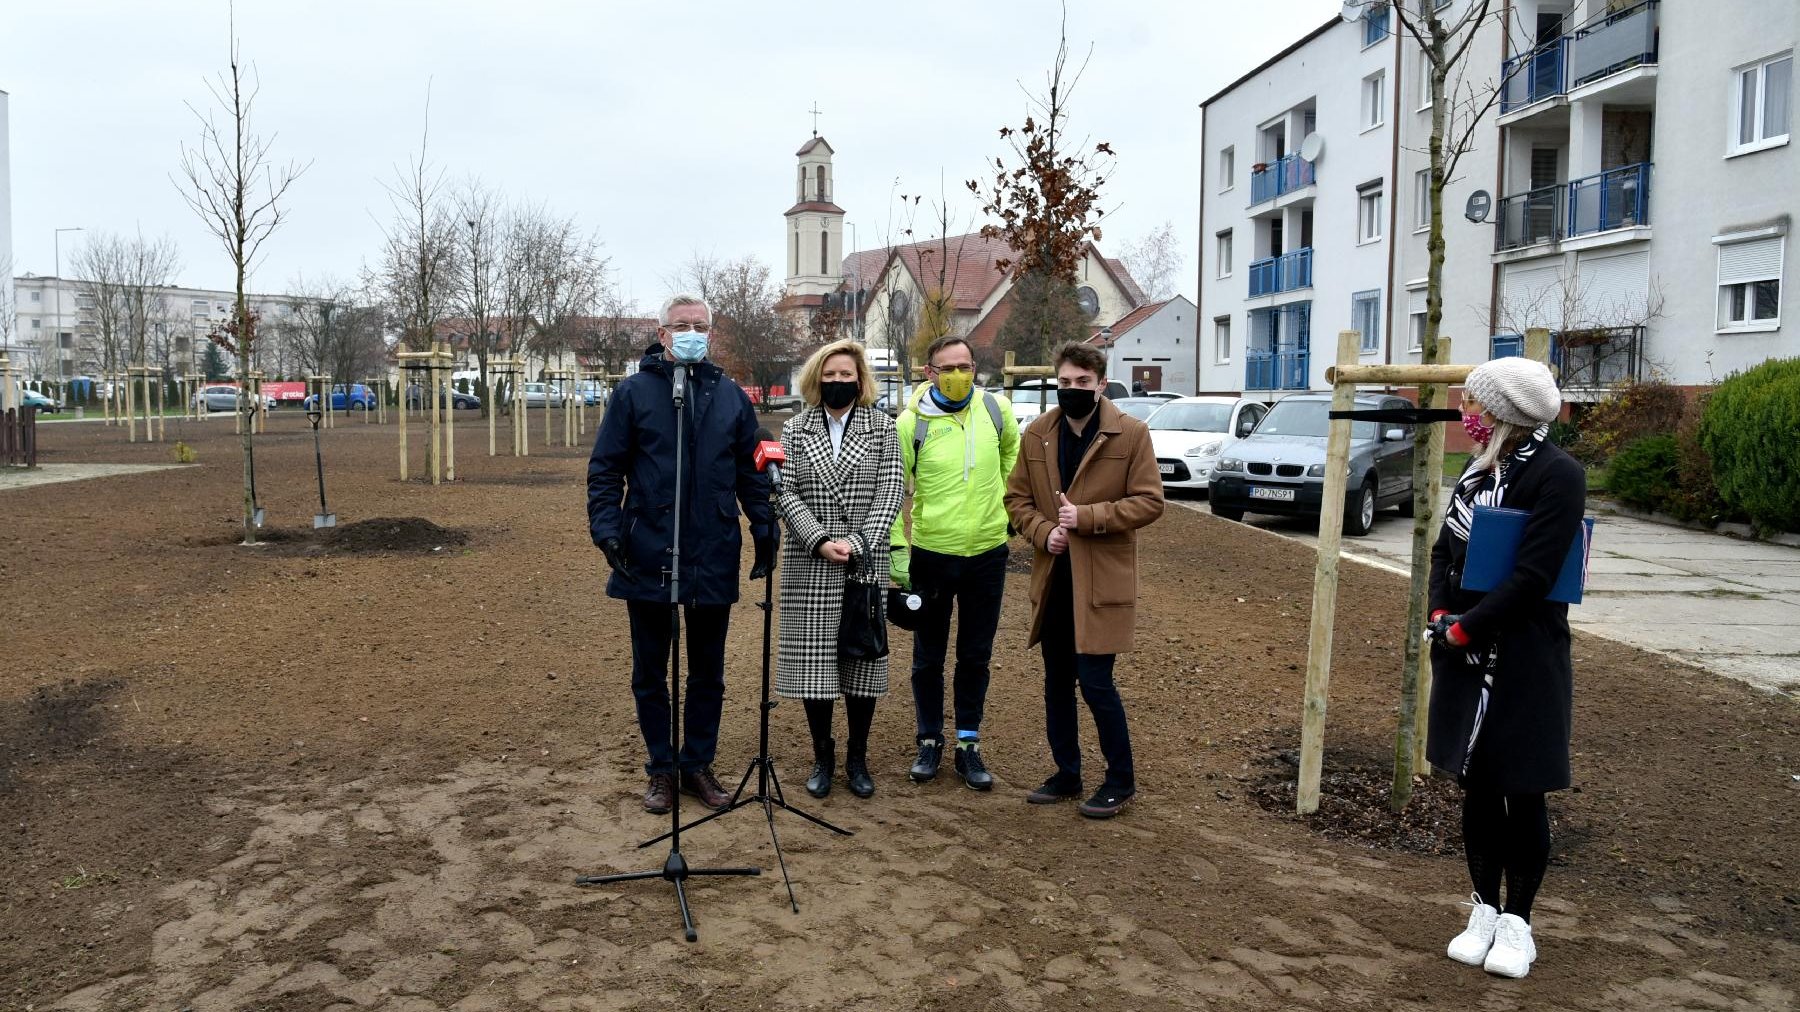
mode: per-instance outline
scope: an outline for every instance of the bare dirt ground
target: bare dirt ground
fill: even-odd
[[[1347,566],[1340,604],[1323,817],[1306,822],[1280,812],[1284,752],[1296,746],[1312,564],[1308,550],[1175,509],[1146,535],[1138,652],[1120,661],[1142,782],[1138,803],[1108,824],[1021,801],[1046,772],[1039,659],[1024,650],[1025,577],[1012,576],[984,737],[1001,786],[991,794],[905,781],[912,743],[906,643],[896,640],[896,692],[877,710],[874,799],[806,797],[807,738],[798,706],[774,711],[774,749],[795,801],[858,832],[844,840],[778,814],[802,912],[790,913],[760,811],[746,810],[691,833],[685,847],[695,865],[759,864],[763,878],[695,882],[700,944],[682,943],[671,890],[662,882],[577,890],[576,874],[651,868],[663,851],[632,849],[665,823],[640,811],[642,749],[632,715],[623,606],[602,596],[603,564],[585,534],[582,450],[489,460],[473,425],[461,430],[460,482],[441,488],[395,482],[393,431],[352,424],[326,435],[331,503],[342,521],[425,518],[467,541],[382,535],[314,548],[312,443],[299,416],[279,416],[257,445],[261,498],[288,541],[260,549],[234,545],[239,466],[228,425],[170,425],[199,452],[200,467],[0,491],[0,588],[6,661],[0,677],[0,1010],[856,1009],[1792,1009],[1800,988],[1800,717],[1795,703],[1609,643],[1577,636],[1576,790],[1552,799],[1558,841],[1536,920],[1541,958],[1526,981],[1501,981],[1442,957],[1469,888],[1455,846],[1454,787],[1428,781],[1415,818],[1398,825],[1353,797],[1383,780],[1391,738],[1405,591],[1399,577]],[[720,774],[734,781],[754,749],[761,621],[747,603],[735,612]],[[126,445],[119,431],[71,424],[44,434],[46,463],[172,461],[168,445]]]

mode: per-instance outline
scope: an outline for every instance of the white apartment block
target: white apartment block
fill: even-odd
[[[1794,211],[1800,204],[1800,157],[1789,143],[1795,104],[1793,61],[1800,9],[1792,0],[1512,0],[1508,22],[1485,27],[1460,73],[1470,83],[1502,82],[1502,90],[1445,190],[1444,335],[1452,339],[1452,361],[1474,363],[1519,351],[1526,328],[1548,327],[1561,380],[1572,398],[1593,398],[1619,379],[1660,377],[1683,386],[1706,385],[1769,357],[1800,355],[1795,298],[1784,267]],[[1424,327],[1427,223],[1424,187],[1431,111],[1423,57],[1410,37],[1390,31],[1393,13],[1374,3],[1360,22],[1331,21],[1205,103],[1201,268],[1202,390],[1276,397],[1289,390],[1320,389],[1341,328],[1361,330],[1365,361],[1416,361]],[[1319,135],[1317,165],[1296,157],[1296,126]],[[1464,218],[1464,206],[1477,190],[1491,195],[1491,213],[1479,224]],[[1448,0],[1441,14],[1452,19],[1470,0]]]
[[[87,282],[26,274],[12,279],[18,331],[17,342],[32,356],[26,368],[35,378],[58,379],[96,375],[106,367],[95,317],[95,296]],[[166,286],[149,290],[145,342],[147,362],[180,374],[201,364],[210,331],[229,319],[235,299],[234,292]],[[279,334],[301,300],[293,295],[247,295],[251,310],[260,316],[261,347],[274,348],[280,344]],[[235,356],[225,355],[228,369],[235,368]]]

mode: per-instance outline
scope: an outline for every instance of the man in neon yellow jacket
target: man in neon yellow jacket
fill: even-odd
[[[1006,399],[975,388],[972,349],[964,339],[948,335],[932,343],[926,354],[928,386],[921,386],[897,420],[903,470],[912,493],[911,504],[894,523],[890,567],[894,581],[915,591],[925,600],[914,635],[912,680],[917,724],[918,757],[909,774],[916,783],[936,777],[944,748],[944,670],[953,610],[960,612],[953,687],[956,773],[970,789],[987,791],[994,782],[980,755],[980,728],[989,681],[991,653],[1004,591],[1009,531],[1003,496],[1018,453],[1018,424]]]

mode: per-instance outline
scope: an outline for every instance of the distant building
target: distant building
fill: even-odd
[[[1013,255],[1005,243],[975,233],[844,253],[844,209],[833,202],[834,151],[823,137],[814,136],[797,151],[796,203],[786,212],[787,273],[785,295],[777,307],[801,326],[811,329],[819,313],[830,313],[839,328],[859,337],[870,349],[884,349],[887,368],[897,371],[929,294],[941,288],[951,295],[950,332],[966,337],[985,360],[994,361],[993,342],[1012,309],[1012,279],[996,267],[996,261]],[[1117,322],[1146,301],[1144,294],[1121,261],[1107,258],[1090,242],[1079,269],[1078,296],[1089,319],[1100,325]]]
[[[1142,305],[1108,327],[1096,331],[1090,341],[1108,352],[1108,376],[1134,390],[1140,383],[1146,392],[1164,391],[1190,395],[1196,393],[1195,350],[1197,307],[1182,295],[1171,299]]]

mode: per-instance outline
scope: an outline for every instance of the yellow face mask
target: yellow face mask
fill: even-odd
[[[974,382],[973,373],[969,371],[939,372],[934,383],[945,399],[952,402],[962,402],[971,395]]]

